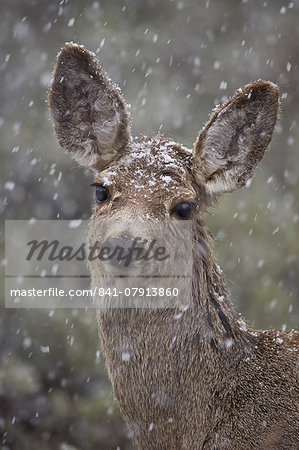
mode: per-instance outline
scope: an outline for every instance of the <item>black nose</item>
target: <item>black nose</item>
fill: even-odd
[[[119,238],[109,238],[102,244],[102,248],[107,248],[107,258],[104,259],[112,265],[116,267],[123,268],[132,267],[136,261],[135,252],[132,252],[133,244],[133,240],[127,237],[121,237]]]

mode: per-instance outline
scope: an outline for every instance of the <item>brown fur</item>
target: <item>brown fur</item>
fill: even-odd
[[[200,211],[193,211],[193,277],[192,308],[184,310],[165,309],[108,309],[98,311],[99,332],[115,396],[139,449],[296,449],[299,445],[299,368],[298,358],[299,332],[258,331],[248,328],[232,307],[222,275],[213,258],[211,250],[211,240],[203,219],[206,210],[217,195],[240,187],[251,177],[271,138],[278,112],[278,89],[272,83],[260,81],[251,84],[240,90],[213,114],[198,138],[193,152],[162,137],[129,140],[128,117],[124,102],[87,50],[67,43],[59,57],[50,94],[50,107],[59,141],[64,148],[74,153],[81,163],[94,169],[96,182],[100,180],[109,188],[110,200],[95,207],[89,230],[89,238],[96,238],[106,219],[157,219],[175,219],[171,212],[174,205],[183,200],[197,201]],[[99,270],[98,265],[90,264],[91,275],[95,280]],[[130,355],[129,360],[122,361],[124,351]],[[102,132],[92,134],[98,123]],[[98,102],[105,107],[95,108],[94,102]],[[108,151],[109,156],[104,162],[103,157]],[[114,231],[107,230],[106,238]],[[61,77],[68,81],[60,84]],[[66,113],[70,108],[71,116]]]

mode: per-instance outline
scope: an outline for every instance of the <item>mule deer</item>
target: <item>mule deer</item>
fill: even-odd
[[[49,95],[49,103],[59,143],[82,165],[94,170],[97,201],[91,221],[89,233],[96,235],[104,218],[132,220],[139,218],[154,220],[193,220],[193,240],[192,308],[175,310],[171,308],[153,309],[118,308],[98,310],[99,333],[115,397],[136,443],[140,449],[292,449],[299,448],[299,332],[285,333],[273,330],[261,331],[248,328],[232,307],[222,274],[214,260],[211,250],[211,240],[203,218],[206,210],[219,195],[242,187],[251,178],[271,139],[279,108],[278,87],[270,82],[256,81],[240,89],[220,107],[215,110],[199,135],[192,151],[163,137],[133,139],[130,135],[129,114],[119,91],[109,80],[92,54],[82,46],[68,43],[59,54]],[[91,277],[96,277],[98,270],[91,265]]]

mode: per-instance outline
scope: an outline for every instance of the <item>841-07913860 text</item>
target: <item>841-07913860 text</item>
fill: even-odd
[[[120,295],[127,297],[144,297],[142,296],[149,297],[162,297],[166,296],[168,297],[172,296],[177,297],[179,294],[179,289],[175,287],[168,288],[162,287],[156,288],[158,287],[149,287],[145,288],[139,287],[127,287],[122,291],[120,291],[116,288],[106,288],[98,287],[97,290],[98,290],[97,295],[101,297],[102,296],[108,296],[117,297]]]

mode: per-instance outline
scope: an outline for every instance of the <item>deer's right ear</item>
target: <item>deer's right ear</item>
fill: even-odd
[[[116,160],[120,157],[130,137],[129,126],[129,115],[125,103],[118,90],[107,77],[95,59],[95,55],[88,51],[82,46],[67,43],[58,56],[53,80],[48,97],[51,114],[53,118],[57,137],[60,144],[63,148],[72,153],[75,158],[81,165],[89,167],[99,171],[108,166],[111,161]]]

